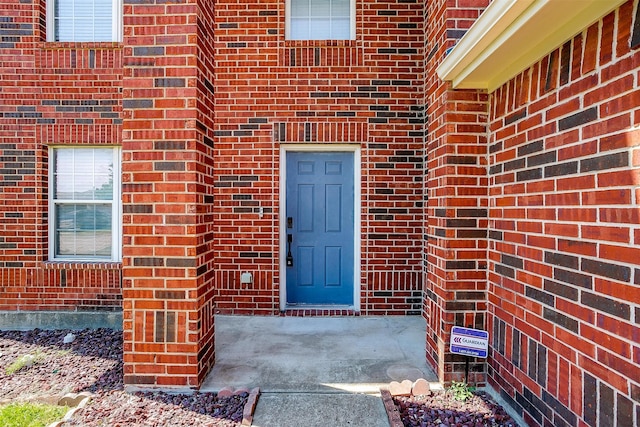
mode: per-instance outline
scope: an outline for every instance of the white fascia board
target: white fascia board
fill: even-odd
[[[491,92],[556,48],[622,4],[626,0],[494,0],[438,67],[437,71],[439,78],[452,82],[454,88],[465,88],[484,89]]]
[[[489,5],[450,52],[437,69],[438,76],[442,79],[451,81],[469,67],[475,59],[485,55],[492,50],[492,45],[495,39],[499,38],[535,0],[496,0]]]

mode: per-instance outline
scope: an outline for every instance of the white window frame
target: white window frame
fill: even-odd
[[[123,0],[112,0],[112,36],[111,40],[98,40],[92,42],[122,42],[123,32]],[[47,0],[46,5],[47,42],[59,42],[55,38],[55,4],[56,0]],[[64,40],[61,42],[76,42],[72,40]]]
[[[350,35],[349,39],[327,39],[330,40],[356,40],[356,0],[350,0]],[[291,39],[291,0],[286,0],[285,7],[285,15],[286,19],[285,26],[285,40],[306,40],[304,39]],[[310,40],[319,41],[319,39],[308,39]]]
[[[122,201],[121,178],[121,148],[116,146],[53,146],[49,146],[48,207],[48,219],[49,223],[48,232],[48,261],[58,262],[62,261],[69,262],[120,262],[122,258]],[[104,204],[106,200],[58,200],[54,199],[55,172],[54,151],[66,149],[80,150],[85,149],[111,149],[113,158],[113,197],[111,201],[112,207],[112,218],[111,231],[112,235],[111,256],[56,256],[56,206],[62,204]]]

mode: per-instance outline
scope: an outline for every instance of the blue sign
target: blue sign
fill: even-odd
[[[454,326],[451,331],[450,349],[451,353],[483,358],[486,358],[488,354],[488,332],[481,330]]]

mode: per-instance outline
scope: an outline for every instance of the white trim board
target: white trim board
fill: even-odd
[[[465,89],[485,89],[492,92],[515,76],[619,6],[625,0],[496,0],[490,4],[437,68],[437,74],[443,80],[452,82],[454,88]]]

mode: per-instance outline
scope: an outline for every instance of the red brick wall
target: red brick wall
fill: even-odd
[[[640,244],[638,199],[640,178],[639,54],[628,46],[637,5],[631,0],[554,51],[491,94],[489,157],[489,308],[492,339],[489,380],[513,406],[522,411],[529,425],[631,426],[640,423]]]
[[[435,368],[441,381],[464,380],[465,358],[449,352],[450,330],[454,325],[486,329],[486,254],[488,214],[486,163],[488,98],[486,94],[468,90],[452,90],[449,84],[441,81],[435,71],[448,49],[462,36],[489,3],[478,1],[471,5],[456,6],[444,0],[427,3],[427,38],[426,89],[428,110],[425,178],[428,199],[426,228],[427,242],[426,254],[425,313],[427,320],[426,353],[428,362]],[[481,358],[477,363],[472,363],[469,381],[481,386],[486,380],[485,364]]]
[[[119,46],[109,43],[45,43],[45,1],[31,0],[1,0],[0,5],[0,150],[0,310],[119,310],[121,306],[120,264],[48,263],[47,211],[48,145],[102,144],[117,145],[121,143],[121,107],[122,53]]]
[[[362,149],[362,232],[361,297],[363,314],[424,313],[427,318],[427,359],[445,382],[462,377],[463,361],[447,352],[451,325],[466,325],[490,330],[492,338],[488,372],[484,363],[474,364],[471,380],[480,384],[487,379],[533,425],[632,425],[640,420],[640,295],[638,184],[640,180],[638,54],[628,46],[638,3],[630,1],[491,94],[453,90],[435,77],[436,66],[489,2],[357,1],[357,40],[331,43],[293,42],[284,40],[284,1],[217,1],[188,0],[181,3],[125,1],[125,43],[45,43],[44,1],[0,0],[0,310],[118,310],[124,301],[126,384],[144,386],[198,386],[213,362],[213,310],[243,314],[272,314],[279,311],[279,150],[284,143],[355,143]],[[47,263],[47,144],[123,145],[123,265]],[[254,272],[253,285],[239,285],[240,271]]]
[[[196,232],[198,236],[196,250],[198,268],[196,272],[201,278],[198,284],[198,319],[200,323],[199,343],[201,348],[198,359],[199,380],[202,381],[215,361],[214,324],[214,311],[216,287],[214,270],[216,266],[213,238],[214,226],[214,188],[213,169],[215,165],[214,152],[214,95],[213,84],[215,80],[214,57],[214,26],[210,24],[214,21],[214,2],[200,1],[198,5],[197,21],[198,25],[198,85],[197,116],[198,123],[197,150],[199,154],[197,166],[199,181],[197,188],[198,198],[198,225]]]
[[[142,3],[124,0],[124,40],[123,207],[123,268],[125,385],[137,387],[199,387],[214,361],[212,228],[213,210],[212,152],[213,100],[212,37],[210,23],[213,15],[212,2],[193,0],[178,3],[161,0]]]
[[[218,287],[217,308],[223,312],[247,314],[272,314],[280,311],[279,184],[280,146],[287,143],[356,143],[362,148],[362,221],[361,306],[363,314],[393,314],[420,313],[422,292],[421,268],[422,236],[423,101],[422,86],[424,21],[422,3],[396,0],[356,1],[357,13],[356,39],[351,41],[305,42],[285,40],[285,2],[278,0],[256,2],[243,0],[216,1],[215,30],[216,45],[215,168],[216,203],[215,228],[215,252],[218,265],[216,280]],[[254,284],[240,285],[239,275],[242,271],[254,272]]]

